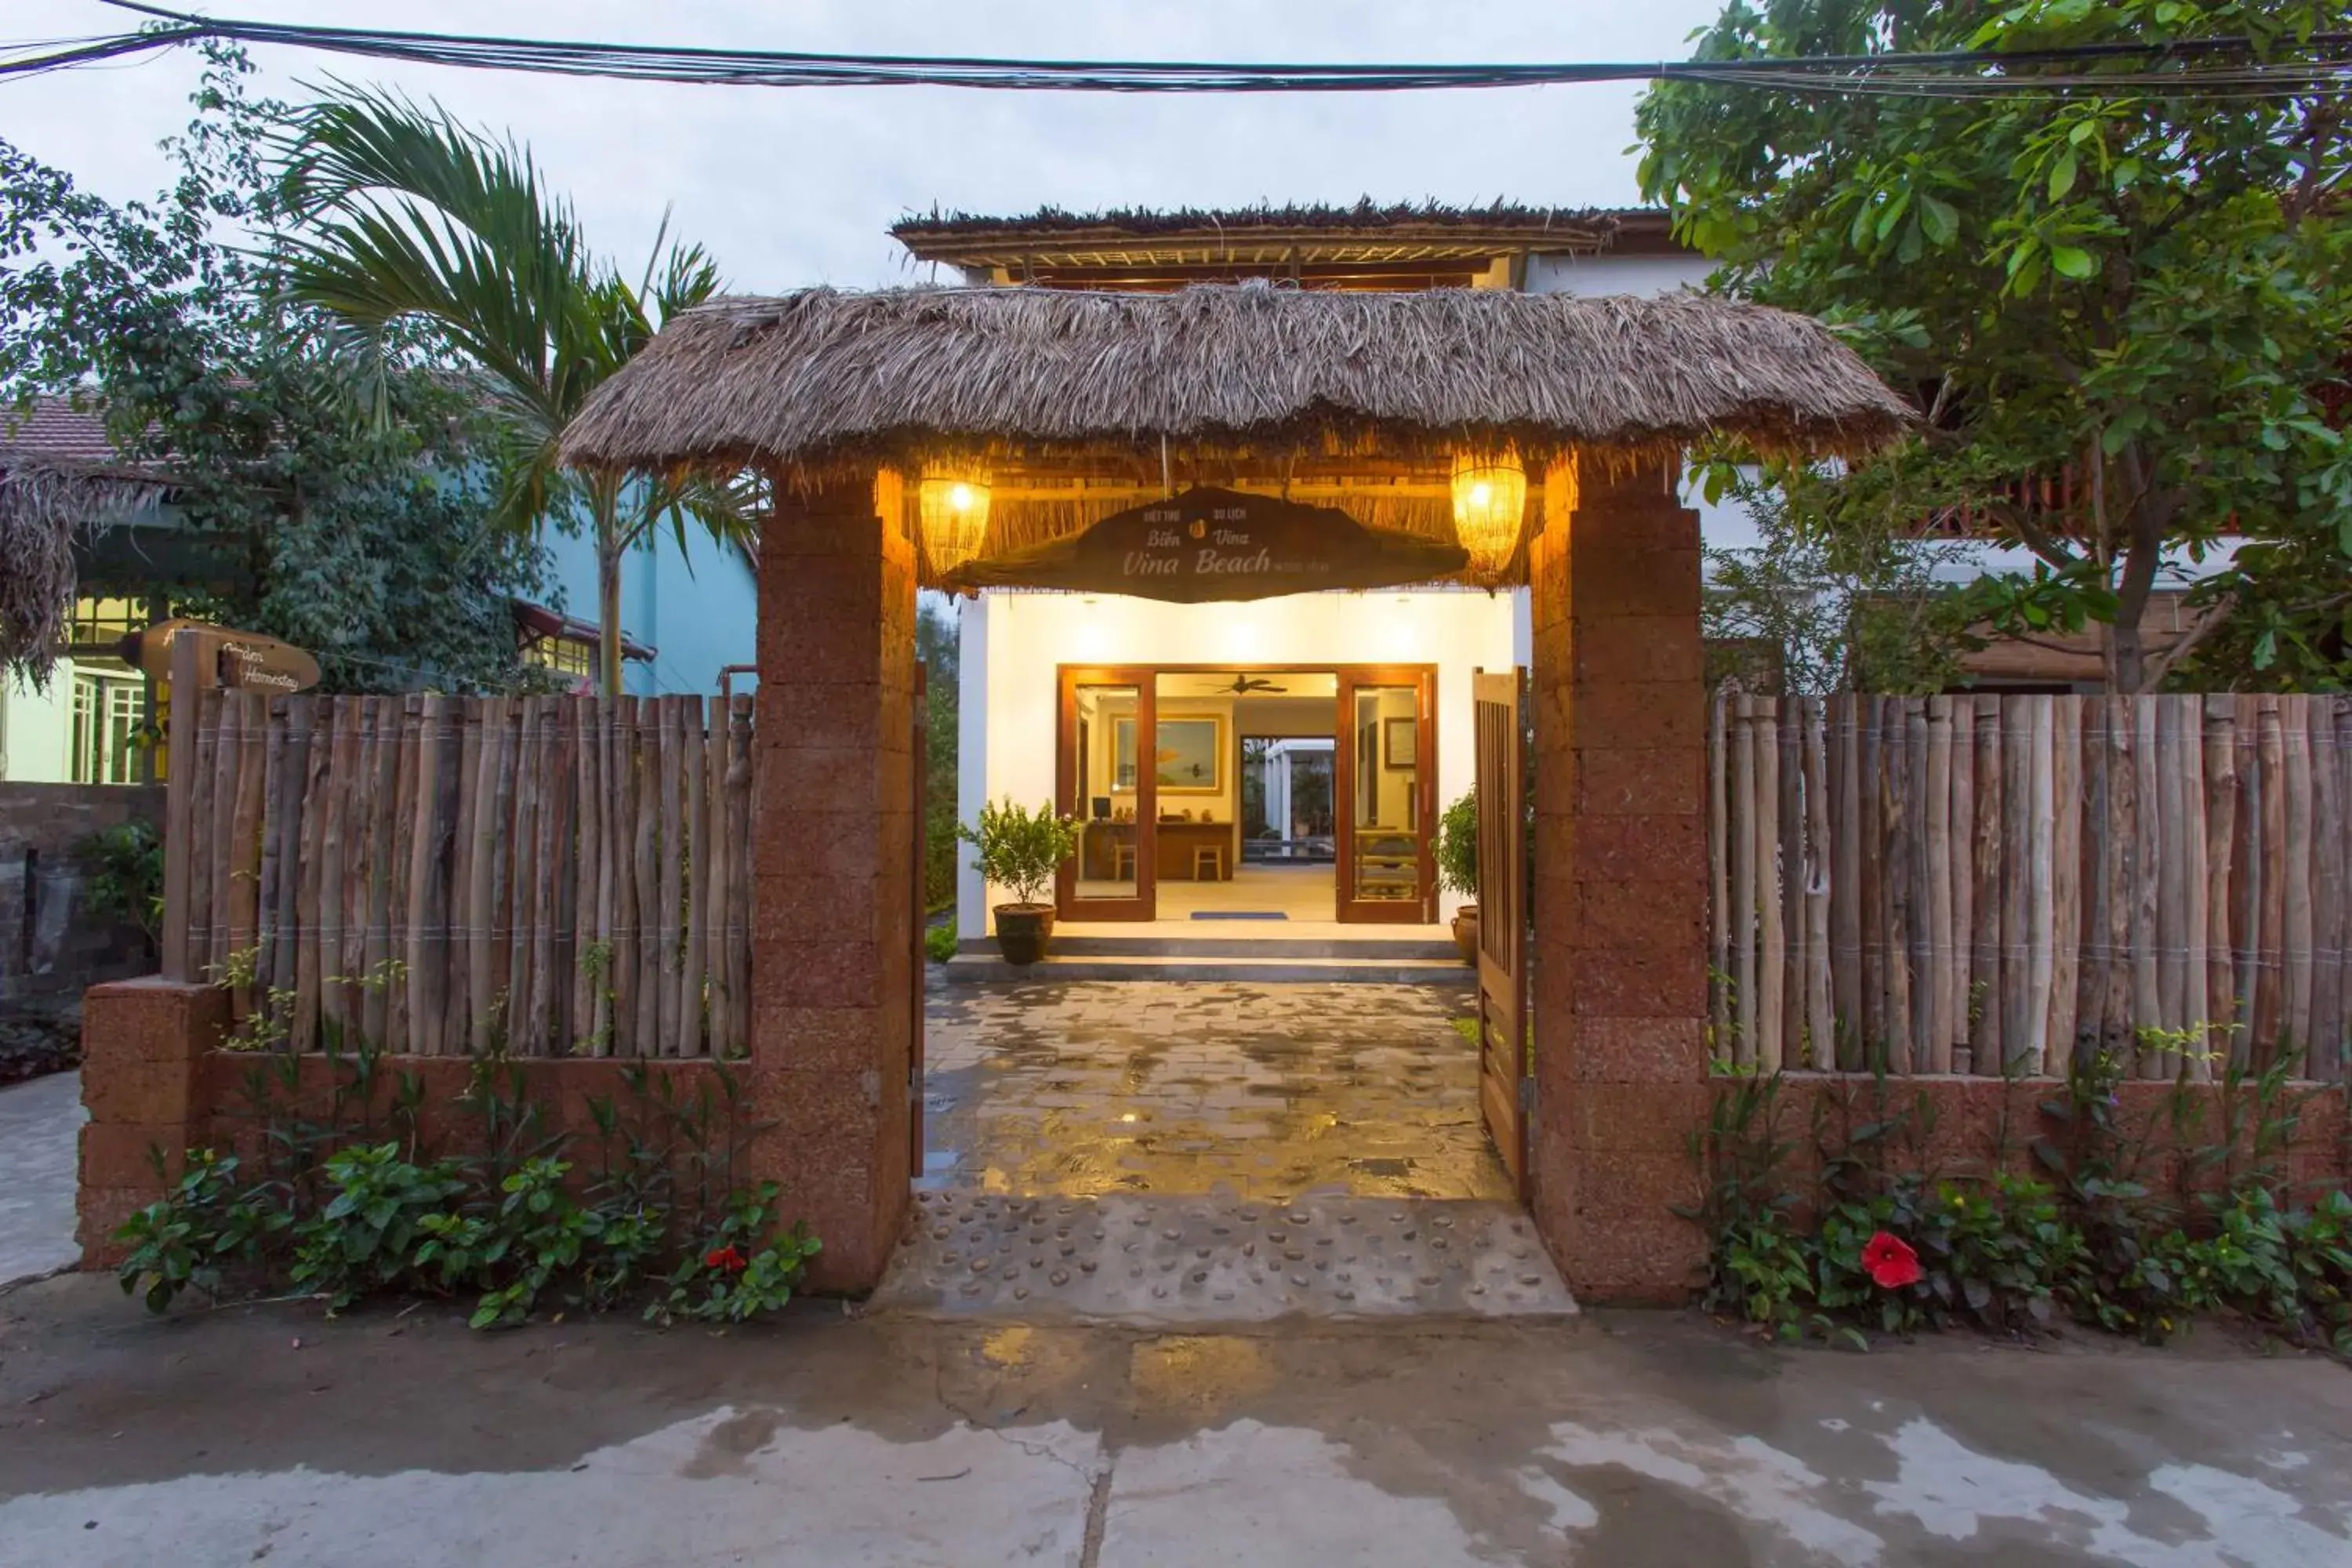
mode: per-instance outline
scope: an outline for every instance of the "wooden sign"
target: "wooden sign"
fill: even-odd
[[[1182,603],[1255,599],[1298,593],[1381,588],[1445,577],[1467,567],[1467,553],[1459,545],[1364,525],[1342,511],[1217,488],[1201,488],[1107,517],[1080,532],[1002,555],[973,560],[947,574],[943,586],[1030,586],[1130,595]]]
[[[182,637],[194,637],[204,644],[199,655],[213,661],[202,667],[221,687],[286,695],[316,685],[320,674],[316,659],[307,652],[278,639],[184,618],[175,618],[154,624],[122,639],[119,649],[123,659],[154,679],[171,679],[173,644]]]

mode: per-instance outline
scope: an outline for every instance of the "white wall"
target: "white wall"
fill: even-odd
[[[1693,254],[1660,256],[1612,255],[1605,252],[1598,255],[1538,255],[1528,258],[1525,287],[1529,293],[1564,292],[1580,296],[1617,295],[1654,296],[1685,287],[1698,288],[1714,268],[1705,258]]]
[[[18,682],[0,678],[0,781],[56,783],[71,782],[71,702],[74,673],[72,660],[60,658],[54,664],[46,690],[36,690],[28,680]]]
[[[1475,774],[1470,678],[1475,668],[1505,669],[1514,663],[1514,600],[1525,595],[1407,588],[1360,594],[1303,595],[1253,602],[1182,605],[1119,596],[990,592],[965,605],[961,617],[961,723],[960,810],[970,822],[984,800],[1009,795],[1029,806],[1054,801],[1059,667],[1064,664],[1265,664],[1311,669],[1342,664],[1436,664],[1436,729],[1439,806],[1472,787]],[[983,886],[967,854],[959,876],[958,928],[968,935],[985,931],[990,905],[1002,898]]]

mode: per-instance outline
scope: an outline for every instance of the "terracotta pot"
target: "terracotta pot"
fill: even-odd
[[[1452,922],[1452,931],[1458,949],[1465,963],[1475,965],[1477,961],[1480,931],[1478,905],[1465,904],[1458,908]]]
[[[1055,915],[1054,905],[1003,905],[994,907],[996,935],[1001,954],[1007,963],[1022,966],[1038,962],[1046,955]]]

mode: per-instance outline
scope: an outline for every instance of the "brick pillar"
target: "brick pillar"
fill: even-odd
[[[878,1283],[903,1216],[909,1185],[908,1075],[917,1016],[912,889],[914,842],[912,728],[916,566],[896,483],[869,480],[796,496],[784,483],[761,535],[754,775],[751,1074],[759,1119],[773,1124],[757,1148],[756,1172],[783,1183],[785,1214],[807,1218],[824,1244],[811,1280],[818,1289],[859,1293]]]
[[[123,1254],[111,1234],[130,1215],[163,1195],[166,1177],[158,1174],[153,1157],[159,1151],[174,1177],[186,1147],[209,1138],[209,1107],[198,1103],[199,1061],[223,1038],[228,1025],[228,995],[215,986],[149,978],[99,985],[85,993],[83,1020],[82,1097],[89,1119],[79,1136],[78,1234],[85,1268],[110,1268]]]
[[[1697,1228],[1670,1212],[1696,1191],[1685,1134],[1706,1116],[1705,1013],[1704,688],[1699,626],[1700,562],[1698,516],[1675,503],[1670,469],[1649,464],[1613,479],[1591,460],[1557,463],[1545,478],[1545,527],[1531,547],[1536,781],[1534,1029],[1538,1107],[1533,1159],[1533,1213],[1573,1290],[1589,1300],[1680,1300],[1695,1279],[1705,1248]]]

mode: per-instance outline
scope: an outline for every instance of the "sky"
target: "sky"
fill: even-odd
[[[264,91],[291,98],[332,77],[394,86],[529,144],[556,187],[572,196],[593,245],[635,272],[668,211],[674,234],[706,245],[734,290],[773,291],[818,283],[859,287],[926,280],[886,234],[897,218],[938,208],[999,215],[1036,209],[1377,200],[1618,206],[1637,201],[1630,84],[1402,94],[1151,97],[898,88],[786,89],[672,86],[491,73],[257,47]],[[1200,60],[1514,62],[1682,58],[1720,0],[1180,0],[1151,5],[1055,0],[674,0],[669,4],[532,0],[221,0],[213,15],[304,23],[592,40],[875,53]],[[154,142],[185,122],[197,58],[177,51],[0,85],[0,135],[117,200],[152,193],[166,175]],[[122,32],[129,16],[93,0],[0,0],[0,42]]]

